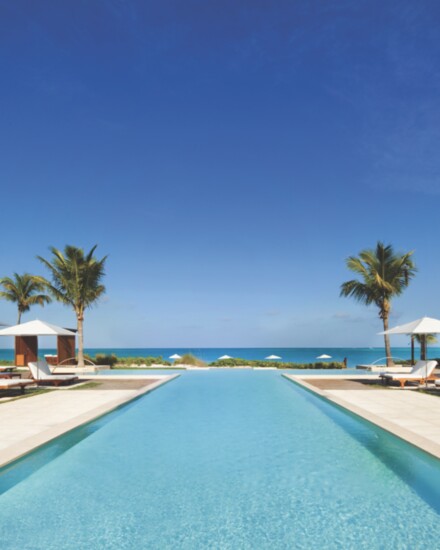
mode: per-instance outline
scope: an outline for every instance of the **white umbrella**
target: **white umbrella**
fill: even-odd
[[[318,359],[331,359],[332,357],[326,354],[323,354],[321,355],[315,358]]]
[[[181,359],[181,356],[177,354],[174,354],[170,356],[169,359]]]
[[[413,336],[414,335],[421,335],[423,343],[422,344],[424,347],[426,344],[426,335],[433,334],[440,334],[440,320],[433,318],[427,317],[423,317],[407,324],[401,325],[380,333],[378,334],[385,335],[404,334]]]
[[[281,357],[276,355],[271,355],[265,358],[267,360],[276,360],[281,359]]]
[[[220,357],[217,359],[220,360],[232,359],[232,357],[228,355],[224,355]]]
[[[401,325],[380,333],[378,333],[382,335],[386,334],[390,335],[397,334],[412,334],[410,335],[418,334],[422,335],[433,334],[440,334],[440,320],[428,317],[424,317],[415,321],[402,325]]]

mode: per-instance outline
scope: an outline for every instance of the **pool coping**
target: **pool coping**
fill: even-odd
[[[31,436],[0,451],[0,469],[34,451],[53,440],[79,427],[89,423],[135,400],[178,378],[181,374],[174,374],[166,377],[162,375],[160,379],[153,383],[137,390],[133,390],[132,394],[117,398],[103,405],[96,407],[69,420],[47,429],[35,435]],[[131,376],[127,379],[131,380]]]
[[[286,379],[296,384],[330,402],[377,426],[434,457],[440,460],[440,445],[410,430],[406,429],[383,417],[366,410],[363,408],[352,404],[339,397],[330,394],[325,391],[310,384],[305,380],[298,376],[283,374]]]

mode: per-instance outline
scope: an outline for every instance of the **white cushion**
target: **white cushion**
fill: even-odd
[[[37,362],[32,362],[28,363],[29,368],[34,379],[37,380],[65,380],[63,381],[72,380],[78,377],[74,375],[53,375],[50,371],[48,364],[44,361],[39,361]]]
[[[0,379],[0,388],[13,387],[18,386],[21,384],[34,384],[35,382],[34,380],[28,379]]]

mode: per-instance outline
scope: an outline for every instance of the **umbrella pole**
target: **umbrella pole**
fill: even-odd
[[[415,364],[415,354],[414,341],[415,339],[413,334],[411,337],[411,365],[414,366]]]
[[[422,336],[421,341],[423,348],[423,359],[425,362],[425,388],[429,387],[428,386],[427,373],[427,359],[426,354],[427,356],[426,350],[427,352],[426,338],[426,334],[425,334],[423,335]]]

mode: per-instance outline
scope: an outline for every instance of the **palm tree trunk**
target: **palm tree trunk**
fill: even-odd
[[[387,366],[393,366],[394,364],[391,354],[391,349],[390,344],[389,335],[385,334],[384,337],[385,348],[386,356],[386,362]],[[383,323],[384,331],[387,331],[389,327],[388,322],[388,314],[384,314],[383,317]]]
[[[77,318],[78,340],[78,367],[83,368],[84,368],[85,364],[84,363],[84,354],[83,331],[83,324],[84,320],[83,316],[78,316]]]
[[[18,311],[18,315],[17,324],[20,324],[21,322],[21,316],[22,314],[20,308]]]
[[[422,360],[426,360],[427,350],[426,335],[421,335],[420,346],[420,359]]]

